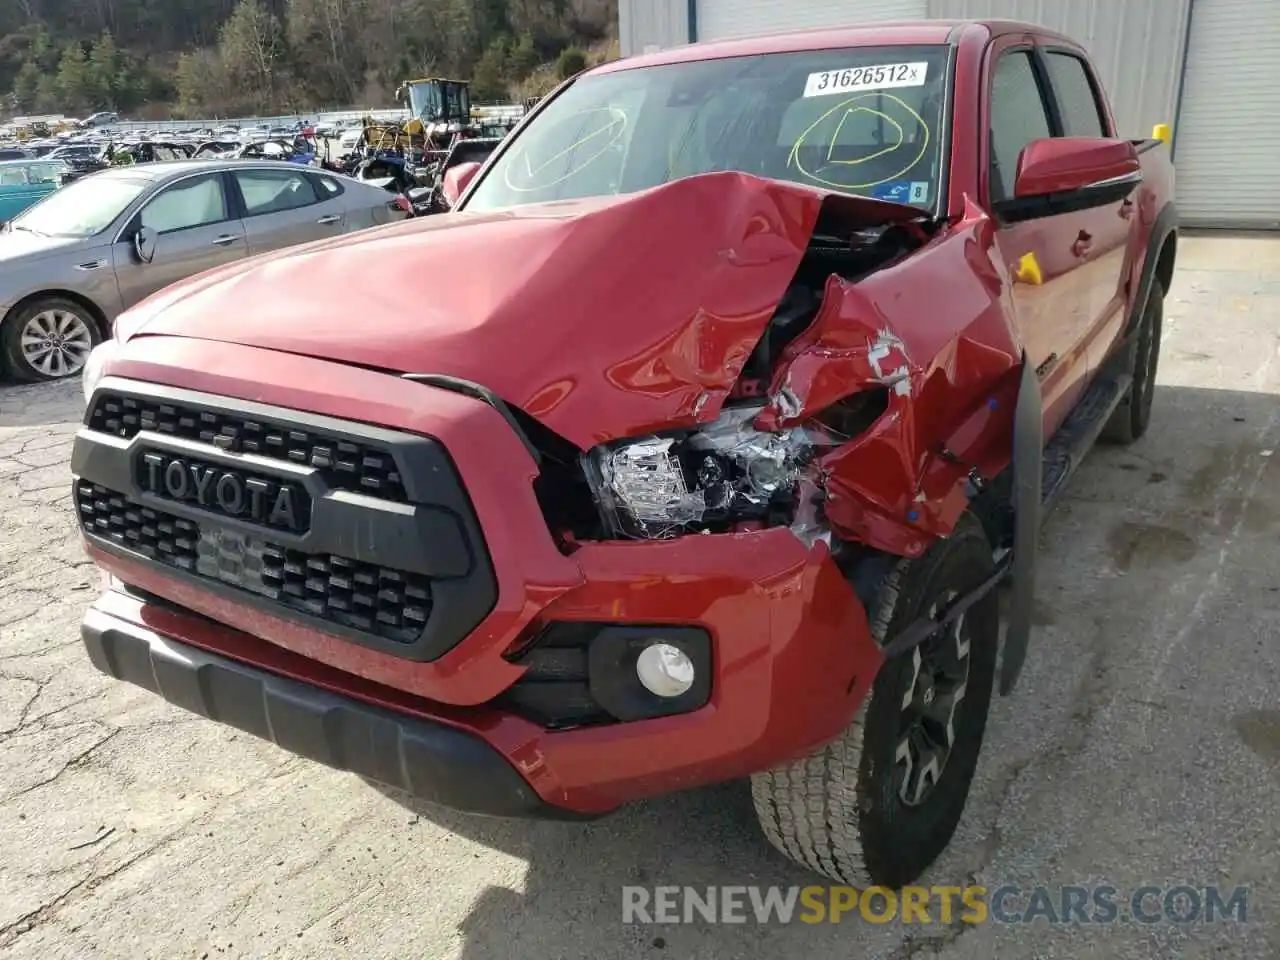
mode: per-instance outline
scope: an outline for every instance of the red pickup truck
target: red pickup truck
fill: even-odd
[[[482,168],[456,172],[454,212],[265,256],[180,283],[127,313],[85,369],[87,414],[75,441],[73,494],[88,551],[108,583],[81,628],[91,661],[104,672],[305,756],[453,807],[499,816],[591,817],[656,794],[747,776],[765,834],[787,856],[839,881],[899,885],[915,879],[950,841],[968,797],[994,685],[1011,690],[1027,649],[1039,519],[1097,437],[1130,443],[1146,430],[1176,240],[1172,166],[1164,142],[1120,139],[1095,69],[1079,44],[1032,26],[1001,22],[914,22],[692,46],[597,66],[546,97]],[[996,588],[1011,590],[1003,653]]]

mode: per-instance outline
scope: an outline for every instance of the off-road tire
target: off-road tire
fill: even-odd
[[[969,662],[964,694],[955,714],[955,736],[951,751],[931,792],[915,807],[902,802],[895,781],[895,755],[905,692],[915,677],[911,653],[883,663],[867,699],[842,735],[812,755],[752,776],[752,796],[757,815],[768,840],[791,860],[837,882],[863,887],[874,884],[896,889],[917,879],[947,846],[959,823],[979,756],[990,704],[999,640],[999,616],[994,590],[965,614]],[[963,594],[993,572],[992,550],[979,522],[966,513],[950,538],[938,542],[920,559],[899,561],[883,581],[870,615],[873,633],[882,644],[952,593]]]
[[[83,305],[61,297],[46,296],[37,298],[12,311],[0,326],[0,370],[13,380],[30,383],[78,376],[83,369],[83,362],[73,370],[61,376],[51,375],[31,365],[24,353],[22,342],[23,332],[31,321],[43,313],[54,312],[73,315],[83,326],[87,332],[90,349],[102,341],[102,330],[96,318]]]
[[[1154,278],[1139,324],[1130,372],[1134,378],[1129,392],[1113,413],[1102,431],[1101,439],[1109,443],[1125,445],[1133,443],[1142,437],[1149,426],[1161,343],[1164,291],[1159,280]]]

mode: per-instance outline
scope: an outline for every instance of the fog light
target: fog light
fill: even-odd
[[[636,666],[638,679],[647,690],[659,697],[678,697],[690,690],[694,683],[695,673],[693,662],[682,650],[670,644],[658,642],[646,647],[638,656]]]

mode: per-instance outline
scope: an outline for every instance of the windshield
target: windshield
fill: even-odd
[[[194,158],[210,157],[233,151],[239,148],[241,144],[234,142],[212,142],[203,144],[194,154]]]
[[[934,209],[943,163],[940,127],[945,114],[949,47],[932,45],[867,47],[719,59],[657,66],[584,77],[560,94],[496,160],[464,205],[473,212],[549,201],[630,193],[694,174],[731,170]]]
[[[91,176],[55,191],[11,221],[13,229],[29,231],[43,235],[62,237],[89,237],[101,232],[111,225],[148,186],[148,181],[113,177]]]
[[[437,85],[426,83],[415,83],[407,85],[410,101],[410,109],[412,116],[426,120],[433,120],[441,115],[443,108],[441,91]]]
[[[434,122],[446,117],[455,120],[460,119],[470,112],[469,93],[461,83],[450,81],[428,81],[411,82],[407,85],[412,116],[428,122]]]
[[[58,161],[34,163],[26,167],[26,175],[28,184],[56,185],[60,182],[61,176],[69,169],[66,165]]]

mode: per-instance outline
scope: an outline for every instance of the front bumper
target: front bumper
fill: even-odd
[[[423,800],[488,816],[582,819],[571,812],[548,805],[498,752],[479,738],[458,729],[380,708],[180,643],[94,609],[86,616],[81,633],[92,664],[105,674],[142,687],[189,711],[271,741],[293,754],[388,785]]]
[[[635,799],[740,777],[803,754],[843,731],[876,675],[881,659],[859,600],[823,544],[807,546],[784,528],[732,535],[694,536],[672,541],[586,544],[567,557],[554,544],[531,487],[537,466],[500,414],[478,400],[368,371],[230,345],[142,337],[110,365],[109,376],[177,386],[223,397],[252,397],[257,403],[435,439],[447,450],[465,487],[496,582],[496,600],[482,621],[440,655],[421,661],[346,638],[295,615],[206,584],[95,535],[88,541],[89,554],[104,569],[141,592],[138,596],[109,589],[95,605],[89,619],[107,617],[154,661],[152,635],[263,673],[464,735],[492,749],[550,807],[579,814],[600,814]],[[704,707],[673,716],[555,730],[506,704],[504,698],[530,672],[511,656],[551,624],[584,624],[696,628],[711,638],[711,697]],[[159,681],[141,684],[169,697]],[[473,809],[465,797],[442,801]],[[316,504],[329,494],[317,486]],[[413,781],[407,773],[392,785]]]

